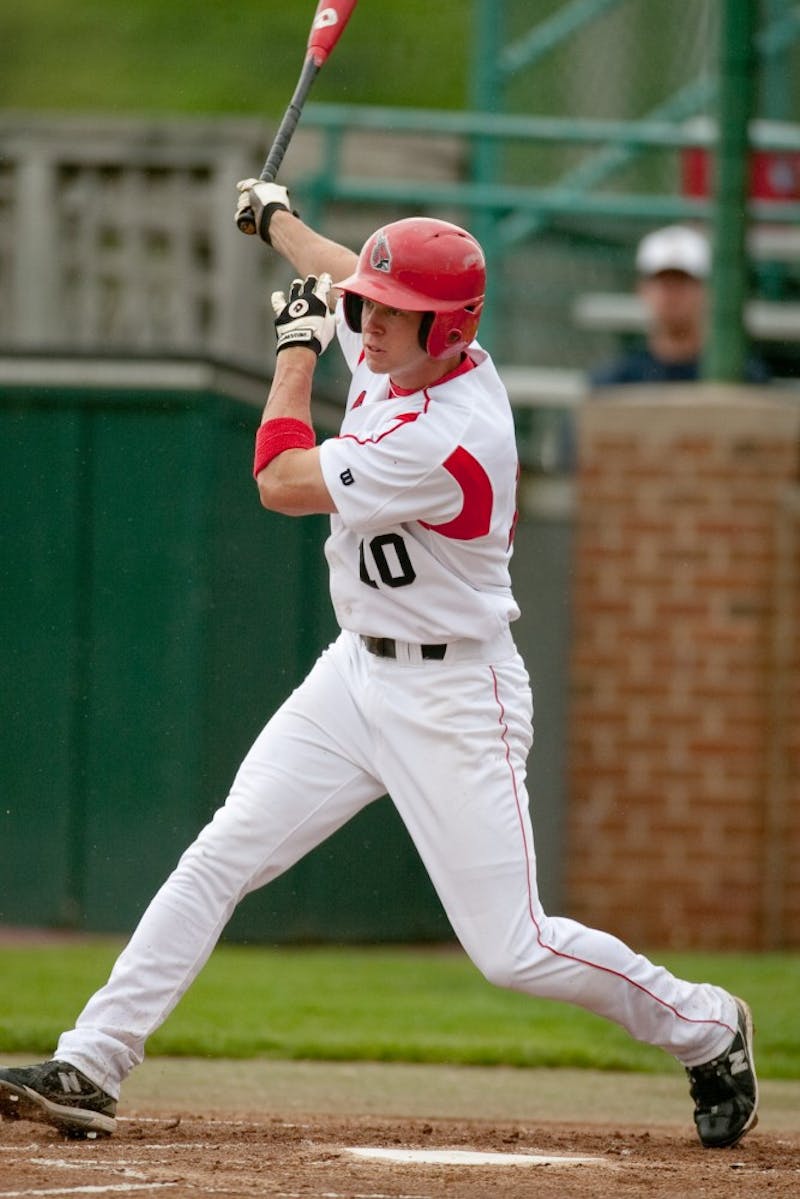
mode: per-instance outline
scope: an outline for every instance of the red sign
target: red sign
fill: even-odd
[[[755,150],[751,153],[749,194],[752,199],[776,202],[797,201],[800,197],[800,152]],[[682,187],[684,195],[695,198],[704,198],[713,193],[713,159],[705,148],[695,147],[682,151]]]

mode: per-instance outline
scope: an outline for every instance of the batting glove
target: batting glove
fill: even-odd
[[[261,238],[268,244],[272,244],[269,235],[269,226],[273,213],[280,208],[297,215],[292,208],[288,190],[284,187],[275,183],[261,182],[257,179],[251,178],[237,182],[236,188],[240,194],[235,215],[236,222],[246,209],[251,209],[254,215],[257,230]]]
[[[282,291],[273,292],[271,299],[273,309],[276,315],[275,324],[277,340],[276,352],[298,346],[312,349],[318,357],[330,343],[336,328],[336,319],[328,304],[328,297],[332,284],[331,275],[324,273],[318,277],[311,275],[304,280],[296,279],[292,282],[288,302]]]

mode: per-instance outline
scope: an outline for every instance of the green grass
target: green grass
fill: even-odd
[[[5,4],[0,19],[0,106],[28,109],[98,111],[110,113],[241,114],[267,118],[283,112],[300,72],[315,0],[269,3],[264,0],[239,0],[233,5],[214,0],[114,0],[110,5],[99,0],[28,0],[23,4]],[[465,104],[469,61],[471,5],[459,0],[404,0],[400,3],[363,0],[314,88],[312,99],[322,101],[456,107]]]
[[[149,1044],[148,1053],[218,1057],[262,1056],[286,1059],[366,1060],[593,1068],[660,1072],[675,1069],[671,1059],[657,1050],[633,1042],[622,1030],[569,1005],[537,1000],[491,987],[457,949],[354,948],[273,949],[220,946],[187,996]],[[1,949],[0,1052],[50,1053],[61,1028],[71,1025],[89,994],[105,980],[120,945],[106,940],[77,945]],[[671,954],[655,957],[684,977],[714,981],[748,997],[756,1014],[760,1074],[765,1077],[800,1078],[800,1029],[797,1022],[797,997],[800,992],[800,955],[730,955]]]

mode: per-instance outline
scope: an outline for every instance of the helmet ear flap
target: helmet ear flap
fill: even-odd
[[[346,322],[348,326],[353,332],[360,333],[362,328],[362,319],[363,297],[354,293],[346,290],[343,295],[343,309]]]
[[[472,304],[466,305],[460,310],[430,314],[431,320],[423,347],[430,357],[437,359],[455,355],[464,351],[476,336],[482,305],[482,300]]]
[[[424,312],[422,316],[419,327],[418,334],[419,343],[423,351],[428,352],[428,348],[429,338],[436,314],[433,312]]]

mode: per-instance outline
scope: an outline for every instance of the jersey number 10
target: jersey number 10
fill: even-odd
[[[386,586],[394,588],[410,585],[416,577],[408,552],[402,537],[396,533],[377,535],[366,543],[362,540],[359,546],[359,574],[361,582],[373,588],[378,588],[379,584],[373,577],[373,565],[382,583]],[[366,563],[369,555],[370,566]]]

